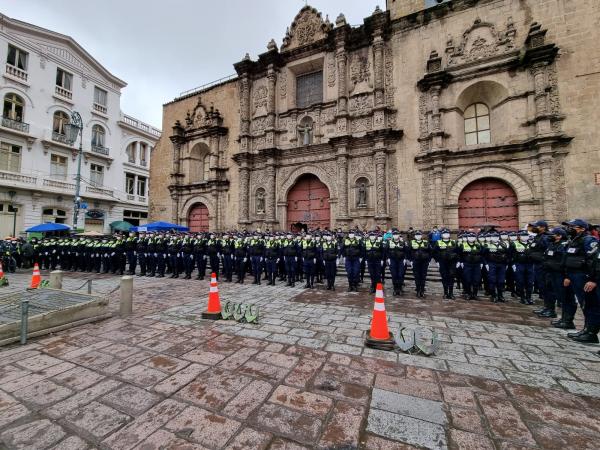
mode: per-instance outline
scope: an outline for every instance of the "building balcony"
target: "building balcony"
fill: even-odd
[[[12,65],[7,63],[6,66],[6,74],[12,77],[16,78],[25,82],[27,82],[28,77],[28,73],[24,70],[18,68]]]
[[[11,182],[11,184],[15,182],[20,184],[33,185],[37,185],[37,178],[32,176],[28,176],[17,173],[10,172],[4,171],[0,171],[0,181],[7,181]]]
[[[67,139],[66,134],[63,134],[53,131],[52,136],[52,140],[66,145],[71,146],[71,145]]]
[[[133,129],[137,131],[141,131],[154,138],[157,139],[161,136],[161,131],[151,126],[132,117],[125,114],[121,114],[120,122],[118,123],[129,128]]]
[[[144,203],[147,201],[147,197],[143,196],[138,196],[138,201]]]
[[[58,189],[65,191],[75,191],[75,187],[76,187],[74,183],[70,183],[65,181],[61,181],[52,179],[47,179],[47,178],[43,180],[43,186],[46,187]]]
[[[93,145],[92,143],[91,148],[92,152],[104,155],[109,155],[109,148],[98,145]]]
[[[29,133],[29,129],[30,125],[24,122],[19,121],[11,119],[6,117],[2,117],[2,121],[1,122],[3,127],[10,128],[14,130],[19,131],[25,133]]]
[[[55,89],[55,94],[59,96],[60,97],[70,100],[72,99],[72,92],[59,86],[56,86]]]
[[[106,189],[100,187],[90,186],[86,186],[86,191],[87,193],[101,195],[113,197],[114,190]]]
[[[97,103],[94,103],[93,106],[93,110],[96,112],[98,112],[105,115],[107,114],[107,107]]]
[[[127,200],[130,201],[135,201],[135,195],[129,194],[127,194]]]

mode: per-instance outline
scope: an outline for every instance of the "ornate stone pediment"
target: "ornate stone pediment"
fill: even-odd
[[[463,33],[460,43],[456,47],[452,36],[447,40],[446,51],[449,66],[459,65],[478,61],[488,59],[495,56],[510,52],[514,50],[514,40],[516,35],[516,31],[511,17],[508,17],[505,30],[501,32],[497,31],[493,24],[476,19],[473,25]]]
[[[317,10],[309,6],[305,6],[300,11],[295,18],[291,26],[287,31],[281,47],[281,51],[289,50],[307,45],[325,38],[328,32],[332,29],[332,25],[328,20],[324,21]]]
[[[201,98],[199,95],[197,104],[192,111],[188,111],[185,119],[186,125],[186,130],[205,128],[216,127],[222,126],[222,117],[218,109],[216,109],[212,106],[207,109],[202,103]]]

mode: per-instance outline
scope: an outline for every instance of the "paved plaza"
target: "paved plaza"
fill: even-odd
[[[417,301],[410,288],[403,298],[385,298],[392,332],[402,326],[435,329],[442,343],[433,357],[365,349],[362,336],[369,327],[373,296],[367,292],[347,293],[342,280],[336,292],[277,286],[219,283],[221,300],[259,304],[261,313],[258,325],[200,320],[208,294],[208,281],[134,278],[134,314],[127,319],[118,318],[119,276],[66,274],[64,289],[79,289],[87,278],[93,278],[93,292],[111,297],[112,318],[0,349],[0,449],[187,449],[445,449],[514,449],[549,448],[597,449],[600,436],[600,365],[599,348],[568,341],[566,332],[552,328],[532,314],[529,305],[458,301],[444,303],[435,293]],[[13,274],[2,294],[23,289],[29,282],[29,274]]]

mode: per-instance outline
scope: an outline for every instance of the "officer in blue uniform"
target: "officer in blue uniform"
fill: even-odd
[[[273,235],[267,235],[265,243],[265,262],[268,282],[267,285],[275,285],[276,272],[277,264],[279,260],[280,256],[280,248],[278,243]]]
[[[547,286],[546,285],[547,280],[543,266],[544,257],[548,244],[548,238],[547,234],[548,226],[547,222],[543,220],[539,220],[528,224],[528,230],[534,235],[529,239],[531,240],[530,249],[530,257],[533,263],[534,283],[534,287],[538,294],[540,299],[544,299]]]
[[[428,267],[432,256],[432,250],[429,244],[429,242],[423,239],[423,234],[420,230],[414,231],[414,237],[411,241],[409,247],[409,258],[411,262],[416,286],[416,295],[421,298],[425,297],[425,290]]]
[[[577,302],[582,308],[585,300],[585,285],[587,281],[587,255],[593,252],[598,243],[592,236],[587,234],[587,231],[589,226],[587,222],[581,219],[576,219],[562,224],[568,227],[568,233],[570,237],[564,257],[564,263],[565,279],[563,283],[566,288],[565,299],[563,303],[562,316],[560,320],[553,322],[554,327],[564,329],[576,329],[573,321],[577,308]]]
[[[229,233],[224,233],[221,242],[222,261],[224,280],[228,282],[232,282],[233,272],[233,264],[234,246],[234,242]]]
[[[600,246],[595,245],[592,251],[587,256],[587,280],[584,286],[585,300],[584,305],[585,327],[582,331],[569,336],[573,340],[583,343],[599,343],[598,334],[600,330]]]
[[[378,241],[376,231],[369,232],[368,238],[364,244],[367,263],[367,265],[371,282],[370,293],[375,293],[376,285],[381,282],[381,277],[383,262],[383,247],[382,242]]]
[[[556,306],[562,307],[565,296],[564,278],[563,262],[568,243],[567,234],[566,230],[560,227],[555,227],[550,231],[548,244],[544,256],[543,267],[546,277],[546,284],[547,288],[544,295],[544,307],[533,312],[541,317],[556,318]]]
[[[528,232],[524,230],[518,233],[518,239],[513,242],[513,250],[512,267],[515,279],[516,292],[520,299],[520,303],[529,305],[533,304],[532,295],[534,284],[533,262],[530,255],[531,251],[530,246],[530,237]]]
[[[306,283],[304,288],[314,288],[315,268],[316,261],[317,255],[317,249],[316,244],[311,234],[309,232],[303,239],[301,245],[301,251],[303,263],[303,268],[304,274],[306,278]]]
[[[347,273],[348,283],[348,292],[358,291],[359,278],[360,274],[360,266],[364,257],[364,248],[360,240],[357,236],[356,231],[351,230],[343,241],[342,252],[341,250],[342,255],[345,259],[345,268]]]
[[[468,300],[477,300],[479,286],[481,282],[481,269],[483,265],[483,249],[481,245],[477,240],[475,233],[467,233],[466,241],[464,241],[459,249],[459,260],[463,270],[463,278],[465,294]]]
[[[487,271],[489,292],[493,303],[506,302],[503,295],[506,276],[506,271],[510,260],[511,250],[507,240],[501,240],[500,235],[496,232],[490,232],[490,241],[485,243],[484,254],[485,267]]]
[[[396,296],[400,295],[403,291],[404,282],[409,251],[406,241],[404,241],[398,229],[394,228],[392,231],[392,237],[386,242],[385,257],[389,268],[393,286],[393,295]]]
[[[259,233],[255,233],[250,239],[248,243],[248,251],[250,255],[251,261],[252,271],[254,278],[253,284],[261,285],[262,265],[264,257],[265,244]]]
[[[243,284],[246,272],[246,267],[248,255],[246,242],[244,236],[240,233],[235,237],[233,247],[234,245],[234,264],[235,264],[237,280],[236,283]]]
[[[294,287],[296,279],[296,266],[299,254],[299,249],[297,244],[292,234],[288,233],[281,243],[282,253],[284,261],[285,267],[285,272],[287,279],[287,286]]]
[[[325,278],[327,282],[327,290],[335,290],[335,281],[337,269],[337,263],[340,250],[337,241],[331,233],[326,233],[321,244],[320,254],[324,264],[324,268]]]
[[[432,243],[433,251],[433,257],[438,265],[444,291],[444,298],[449,300],[455,298],[453,294],[456,269],[456,263],[458,259],[458,251],[456,242],[450,238],[450,232],[447,228],[441,229],[441,238]]]

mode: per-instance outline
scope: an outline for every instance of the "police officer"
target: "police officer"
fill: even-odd
[[[561,319],[552,323],[556,328],[567,329],[575,329],[574,320],[578,302],[580,306],[583,306],[585,299],[585,285],[587,281],[587,255],[592,253],[597,245],[597,241],[591,236],[586,233],[589,226],[587,222],[581,219],[575,219],[562,224],[568,227],[568,233],[570,237],[565,253],[564,260],[565,279],[563,283],[566,288],[565,297],[563,304]]]
[[[410,241],[409,252],[409,257],[412,267],[415,280],[416,292],[417,297],[424,298],[425,296],[425,290],[428,267],[432,256],[432,250],[428,241],[424,240],[422,232],[419,229],[414,232],[414,238]]]
[[[285,271],[287,278],[287,286],[294,287],[296,278],[296,265],[298,258],[299,254],[299,250],[298,246],[291,233],[288,233],[281,243],[282,253],[284,261],[285,267]]]
[[[587,280],[584,286],[585,300],[584,305],[585,327],[581,332],[571,334],[570,332],[568,336],[575,341],[585,343],[599,343],[598,334],[600,330],[600,246],[594,245],[592,251],[588,254],[586,259],[587,265]]]
[[[265,243],[265,262],[268,282],[267,285],[275,285],[276,271],[277,266],[280,256],[280,250],[279,245],[273,235],[267,235]]]
[[[533,264],[534,282],[534,288],[536,289],[540,299],[544,300],[544,297],[546,289],[546,278],[543,266],[544,257],[548,244],[548,238],[547,234],[548,226],[547,222],[543,220],[539,220],[529,224],[528,229],[532,234],[530,238],[531,242],[530,247],[530,257]]]
[[[128,275],[134,275],[136,270],[137,260],[137,255],[136,251],[137,247],[137,239],[134,232],[130,232],[128,237],[125,242],[125,248],[127,260],[129,266]]]
[[[265,243],[260,234],[261,233],[256,232],[249,240],[248,245],[248,251],[251,259],[252,273],[254,277],[254,284],[261,285],[262,265],[264,258]]]
[[[309,232],[303,239],[301,245],[301,252],[303,263],[303,268],[304,274],[306,278],[306,283],[304,288],[314,288],[315,268],[316,261],[317,255],[317,250],[316,243],[313,239],[312,234]]]
[[[555,227],[550,232],[550,238],[544,255],[543,268],[546,275],[546,284],[547,288],[544,297],[544,308],[534,311],[538,316],[543,317],[553,318],[557,317],[555,310],[556,306],[562,307],[565,296],[564,278],[563,262],[568,243],[567,233],[562,227]]]
[[[167,248],[169,256],[170,263],[171,269],[171,274],[170,278],[179,278],[179,268],[178,259],[180,252],[181,246],[178,240],[175,236],[171,236]]]
[[[324,270],[327,283],[327,290],[335,290],[335,281],[337,269],[337,263],[339,259],[339,254],[340,250],[337,241],[331,233],[326,233],[324,239],[321,245],[321,249],[320,253],[324,264]]]
[[[503,293],[506,279],[506,272],[511,256],[511,250],[510,246],[506,240],[502,240],[497,232],[490,232],[490,241],[485,243],[484,254],[485,267],[487,271],[489,292],[493,303],[505,302]]]
[[[446,228],[441,229],[441,239],[434,241],[432,245],[433,249],[433,257],[439,266],[439,270],[442,281],[444,292],[444,299],[448,299],[450,300],[455,298],[453,294],[456,265],[458,258],[458,250],[456,242],[450,239],[450,231]]]
[[[219,280],[220,267],[221,247],[220,241],[214,233],[210,233],[208,241],[206,243],[206,255],[208,259],[210,266],[211,273],[215,273]]]
[[[233,240],[228,232],[223,234],[221,242],[222,261],[223,269],[224,280],[228,282],[232,282],[233,270],[234,241]]]
[[[517,295],[521,298],[519,303],[533,305],[532,296],[534,282],[533,265],[530,255],[530,251],[529,233],[524,230],[518,233],[518,240],[513,242],[513,250],[512,267],[514,274]]]
[[[381,278],[384,252],[382,242],[377,240],[377,233],[374,231],[370,231],[368,238],[364,244],[368,270],[371,281],[370,293],[375,293],[376,285],[381,282]]]
[[[157,272],[156,277],[161,278],[165,276],[166,263],[168,256],[168,243],[167,239],[165,235],[161,233],[158,237],[156,241],[156,249],[157,259],[156,257]]]
[[[194,254],[193,256],[194,246],[193,240],[190,235],[186,235],[181,241],[181,256],[183,260],[183,264],[185,275],[184,279],[191,279],[191,275],[194,269]]]
[[[346,239],[344,239],[341,253],[345,260],[345,268],[347,273],[348,283],[348,291],[358,291],[359,278],[360,272],[360,266],[363,260],[364,252],[364,248],[361,242],[357,237],[355,231],[351,229]]]
[[[193,252],[194,258],[196,265],[198,271],[197,280],[203,280],[206,273],[206,258],[205,254],[206,250],[206,241],[202,233],[198,233],[193,241]]]
[[[408,250],[406,242],[403,239],[398,229],[394,228],[392,231],[392,237],[387,241],[385,249],[385,257],[389,268],[393,286],[393,295],[400,295],[403,291],[404,281],[406,270],[406,266],[408,258]]]
[[[147,245],[147,241],[145,232],[140,232],[137,241],[136,246],[136,250],[137,258],[140,268],[140,272],[137,276],[146,276],[147,267],[146,263]]]
[[[233,243],[234,249],[234,262],[236,269],[237,283],[243,284],[246,272],[246,265],[248,256],[246,243],[243,234],[238,234],[235,238]]]
[[[476,234],[471,232],[466,235],[466,241],[464,241],[459,249],[459,257],[460,263],[463,269],[463,278],[465,294],[468,300],[477,300],[478,290],[481,280],[481,269],[483,265],[483,249],[481,245],[477,240]]]

